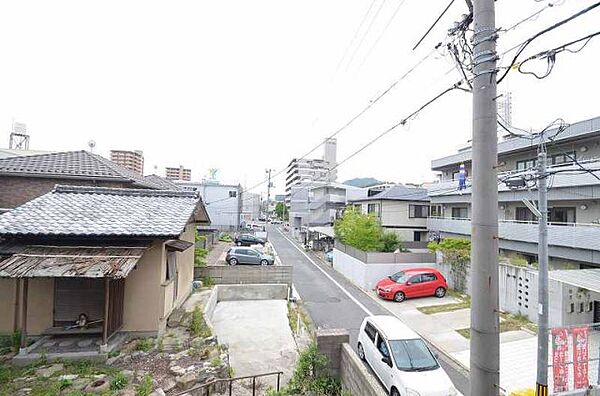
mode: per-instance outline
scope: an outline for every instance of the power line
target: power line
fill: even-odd
[[[372,0],[372,1],[367,10],[361,21],[352,38],[352,39],[346,48],[341,59],[340,60],[336,68],[336,72],[337,72],[345,59],[349,50],[356,39],[369,14],[374,5],[376,1],[377,0]]]
[[[371,20],[361,39],[355,49],[348,63],[347,62],[346,70],[351,65],[357,54],[365,39],[369,33],[372,27],[374,22],[377,18],[383,7],[386,1],[387,0],[381,0],[381,3],[374,16]]]
[[[416,44],[412,49],[414,51],[421,43],[427,36],[445,14],[452,5],[453,4],[455,0],[451,0],[450,2],[425,33]]]

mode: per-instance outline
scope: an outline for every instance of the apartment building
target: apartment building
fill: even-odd
[[[191,169],[185,168],[181,165],[178,167],[165,167],[165,174],[166,178],[170,180],[174,180],[191,181]]]
[[[196,182],[177,180],[173,180],[183,191],[195,191],[199,193],[204,203],[211,221],[210,227],[218,229],[222,231],[235,231],[239,229],[243,211],[243,204],[242,189],[240,185],[234,185],[220,184],[213,182]]]
[[[548,232],[550,264],[551,269],[600,267],[600,174],[582,169],[600,170],[600,117],[575,123],[563,130],[555,129],[547,131],[544,135],[549,167],[548,192],[549,221]],[[500,254],[510,259],[516,257],[534,264],[537,260],[538,227],[536,218],[523,202],[524,199],[535,201],[538,193],[534,182],[529,183],[529,188],[510,189],[503,181],[509,178],[531,175],[536,165],[539,139],[512,137],[498,143],[498,182],[499,200],[498,209]],[[430,186],[431,214],[427,224],[431,235],[443,237],[469,237],[471,232],[471,149],[467,148],[449,156],[432,160],[432,170],[439,172],[440,182]],[[463,189],[459,189],[459,171],[462,163],[466,172],[466,183]]]
[[[110,150],[110,160],[117,164],[138,174],[143,176],[144,162],[143,152],[139,150],[132,151],[126,150]]]
[[[322,159],[315,159],[295,158],[288,164],[286,176],[286,202],[289,207],[292,191],[292,187],[305,183],[311,183],[315,186],[325,185],[329,182],[335,182],[337,179],[337,171],[333,169],[336,165],[336,151],[337,144],[335,138],[328,139],[323,143],[324,149],[324,153]]]

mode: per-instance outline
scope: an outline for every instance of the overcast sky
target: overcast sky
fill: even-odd
[[[199,180],[210,167],[219,168],[219,180],[249,186],[263,179],[265,168],[282,169],[292,158],[303,154],[347,121],[445,38],[447,28],[467,10],[464,1],[458,0],[416,51],[410,49],[444,8],[448,0],[315,0],[293,1],[276,0],[162,1],[18,1],[2,1],[0,8],[0,147],[7,147],[12,120],[26,123],[31,137],[31,150],[85,150],[90,139],[97,141],[95,152],[107,156],[110,149],[144,150],[146,173],[164,173],[164,166],[191,166],[193,179]],[[433,180],[430,160],[453,153],[471,137],[471,96],[459,90],[438,101],[403,128],[399,128],[339,168],[339,180],[368,176],[395,182],[421,182]],[[559,116],[570,122],[600,115],[599,101],[600,36],[578,54],[558,54],[555,70],[544,81],[513,72],[499,88],[513,92],[513,122],[517,127],[540,128]],[[436,52],[374,107],[338,137],[338,159],[342,159],[459,78],[448,57]],[[501,35],[499,46],[500,53],[554,22],[590,5],[594,1],[570,0],[546,10],[539,17]],[[599,25],[600,8],[539,39],[525,52],[527,56],[594,32]],[[497,2],[497,26],[508,27],[549,3],[530,0],[504,0]],[[354,41],[355,33],[371,4],[372,8]],[[544,61],[530,64],[540,72],[546,71]],[[284,179],[275,180],[276,191],[283,191]],[[321,157],[321,149],[312,154]]]

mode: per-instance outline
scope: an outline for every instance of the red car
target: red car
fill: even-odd
[[[397,302],[402,302],[407,298],[429,296],[435,296],[441,298],[445,296],[448,286],[445,278],[439,271],[431,268],[415,268],[413,269],[407,269],[396,273],[378,282],[375,289],[378,295],[387,300],[393,300]]]

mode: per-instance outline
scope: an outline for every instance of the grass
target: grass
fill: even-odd
[[[215,357],[211,359],[211,364],[213,367],[217,367],[221,365],[222,363],[221,359],[219,357]]]
[[[445,312],[450,312],[463,309],[470,308],[471,304],[470,297],[466,295],[451,289],[447,289],[447,295],[456,299],[460,302],[452,303],[435,305],[420,307],[416,309],[421,312],[428,315]]]
[[[149,352],[152,348],[154,346],[154,342],[152,339],[148,338],[140,338],[142,339],[138,339],[138,340],[135,347],[136,351]]]
[[[114,392],[123,389],[129,383],[128,379],[125,375],[121,373],[117,373],[112,379],[110,383],[110,390]]]
[[[199,306],[196,306],[192,314],[192,318],[189,329],[192,334],[197,337],[210,337],[212,334],[210,329],[203,318],[203,314]]]
[[[525,315],[519,314],[500,313],[500,332],[504,332],[521,330],[525,329],[537,333],[537,325],[529,321]],[[462,329],[458,329],[455,331],[465,338],[470,339],[470,328],[464,328]]]
[[[207,275],[207,276],[202,277],[202,283],[203,287],[210,287],[214,286],[214,281],[212,277]]]
[[[146,374],[140,384],[136,386],[136,395],[139,396],[148,396],[152,393],[153,389],[153,379],[152,375],[148,374]]]
[[[300,318],[300,320],[306,329],[312,334],[312,330],[311,321],[309,316],[304,309],[299,303],[292,303],[288,302],[288,321],[291,329],[294,334],[297,334],[299,330],[298,327],[298,315]]]

